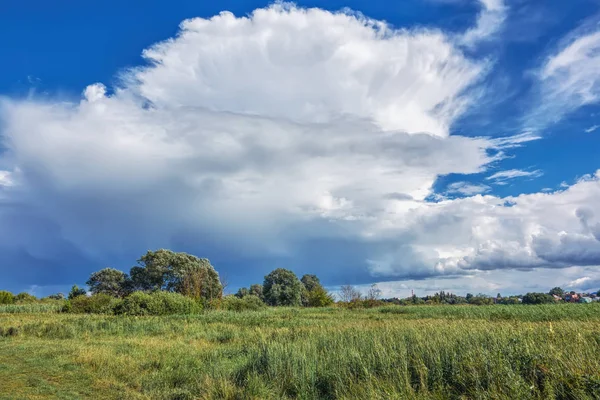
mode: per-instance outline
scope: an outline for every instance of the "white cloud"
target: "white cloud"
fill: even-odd
[[[466,58],[443,32],[432,30],[392,30],[383,23],[355,15],[278,4],[238,19],[228,12],[209,19],[196,18],[182,22],[180,34],[143,52],[150,65],[122,73],[122,84],[110,96],[102,83],[87,86],[80,102],[4,99],[0,109],[7,149],[2,161],[19,170],[18,185],[3,192],[19,207],[0,210],[1,226],[9,226],[11,221],[27,218],[46,221],[54,238],[94,259],[133,249],[167,246],[174,237],[200,237],[220,243],[230,242],[239,255],[291,255],[295,244],[311,238],[340,237],[360,241],[370,235],[369,222],[390,213],[405,212],[427,198],[438,175],[481,172],[492,159],[486,149],[499,147],[489,139],[448,136],[448,129],[472,98],[467,90],[480,79],[486,65]],[[42,259],[56,244],[48,239],[33,240],[24,225],[19,233],[0,229],[2,244]]]
[[[154,67],[141,69],[127,79],[139,83],[138,92],[157,106],[186,106],[292,120],[300,123],[331,122],[345,115],[373,120],[381,129],[405,131],[410,133],[423,132],[447,137],[451,122],[463,112],[470,99],[463,94],[485,71],[485,65],[467,59],[442,32],[434,30],[393,30],[382,22],[355,15],[329,12],[318,9],[300,9],[284,4],[277,4],[268,8],[254,11],[250,17],[237,18],[230,13],[225,12],[208,20],[199,18],[183,21],[178,39],[160,43],[145,51],[144,56]]]
[[[447,186],[446,192],[452,194],[459,194],[467,196],[470,196],[487,192],[491,189],[489,186],[481,184],[475,184],[467,182],[455,182]]]
[[[600,125],[593,125],[586,129],[585,130],[586,133],[590,133],[593,132],[599,128],[600,128]]]
[[[507,170],[498,172],[491,175],[486,178],[486,180],[490,180],[498,185],[502,185],[507,184],[508,181],[513,179],[526,177],[533,178],[541,177],[544,173],[540,170],[529,171],[514,169],[510,169],[512,170]]]
[[[600,99],[600,41],[600,33],[595,25],[591,31],[586,24],[567,36],[558,50],[547,58],[538,72],[539,96],[535,109],[529,117],[527,123],[530,129],[539,129],[562,118],[566,115],[576,109],[585,105],[597,103]]]
[[[7,171],[4,171],[0,170],[0,187],[3,186],[10,186],[14,183],[13,182],[11,178],[11,172]]]
[[[503,0],[479,0],[482,9],[477,19],[476,26],[466,31],[460,38],[459,42],[463,45],[469,47],[473,47],[483,41],[493,39],[500,31],[506,18],[508,7],[505,5]]]
[[[244,268],[247,259],[287,257],[292,260],[327,252],[331,242],[345,245],[325,258],[337,281],[352,273],[388,278],[472,275],[483,270],[591,265],[597,253],[588,250],[595,236],[600,194],[598,175],[590,176],[559,192],[502,198],[486,195],[431,203],[426,201],[440,175],[482,173],[508,149],[538,138],[530,133],[496,140],[448,135],[448,129],[474,97],[468,89],[477,83],[486,66],[465,56],[445,33],[433,30],[392,30],[382,23],[347,14],[276,5],[239,19],[226,12],[214,18],[184,21],[181,34],[144,52],[151,65],[124,73],[121,86],[110,95],[102,84],[88,85],[80,102],[5,99],[0,106],[5,145],[0,165],[8,165],[14,185],[1,187],[10,207],[0,207],[0,251],[0,262],[42,265],[52,264],[63,269],[65,250],[97,260],[182,242],[201,253],[216,246]],[[494,174],[489,180],[498,181],[540,173],[514,170]],[[465,184],[451,188],[468,196],[484,189]],[[31,275],[22,276],[25,283],[35,283]],[[579,207],[591,210],[582,214],[575,215]],[[557,250],[569,257],[557,259]],[[579,216],[586,215],[585,227]]]

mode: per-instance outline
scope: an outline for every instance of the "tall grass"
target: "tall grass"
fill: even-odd
[[[55,313],[59,312],[62,308],[63,304],[58,302],[56,303],[42,303],[20,304],[16,304],[0,305],[0,313],[8,313],[12,314],[21,313]]]
[[[600,398],[600,309],[595,305],[566,305],[562,306],[462,307],[395,307],[368,310],[271,308],[255,312],[214,311],[192,316],[145,317],[55,314],[0,314],[0,358],[0,398],[94,398],[135,399],[594,399]]]

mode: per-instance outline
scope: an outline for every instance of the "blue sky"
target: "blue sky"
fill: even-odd
[[[373,1],[272,3],[253,1],[198,2],[194,1],[52,2],[8,0],[0,4],[0,46],[5,61],[0,67],[0,264],[3,288],[45,295],[84,283],[91,272],[107,265],[127,271],[147,249],[168,248],[210,258],[232,289],[258,281],[273,268],[288,267],[299,273],[317,273],[330,289],[342,284],[367,285],[376,281],[389,296],[447,290],[454,292],[515,293],[561,286],[584,290],[600,288],[600,2],[593,0],[562,2],[514,0],[419,0],[396,2]]]

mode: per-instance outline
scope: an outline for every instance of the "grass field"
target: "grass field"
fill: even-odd
[[[600,304],[542,306],[452,306],[388,307],[365,310],[270,308],[264,311],[240,313],[213,311],[197,316],[135,317],[60,314],[50,307],[35,309],[0,308],[0,399],[69,399],[92,398],[115,399],[421,399],[600,399]]]

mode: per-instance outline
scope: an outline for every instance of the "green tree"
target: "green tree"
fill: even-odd
[[[562,288],[558,287],[554,287],[549,291],[549,295],[554,295],[558,296],[562,298],[564,294],[564,290]]]
[[[250,286],[249,293],[251,295],[252,295],[256,296],[263,301],[264,301],[263,286],[264,285],[258,284],[253,284]]]
[[[334,303],[334,299],[332,295],[325,290],[321,285],[320,285],[313,288],[312,290],[308,291],[307,298],[307,305],[310,307],[325,307],[330,305]]]
[[[291,271],[286,269],[279,268],[266,275],[263,286],[263,291],[266,303],[273,306],[297,306],[301,305],[301,295],[304,287],[295,274]]]
[[[15,296],[15,302],[24,304],[27,303],[33,303],[37,302],[38,299],[34,296],[26,292],[21,292]]]
[[[554,298],[550,295],[545,293],[527,293],[524,297],[523,295],[522,303],[525,304],[545,304],[552,303],[554,302]]]
[[[309,292],[313,290],[313,289],[317,287],[321,287],[321,284],[319,279],[316,275],[306,274],[302,276],[301,281],[304,286]]]
[[[71,300],[77,297],[86,295],[87,293],[85,289],[81,288],[80,289],[77,285],[73,285],[70,292],[68,296],[68,299]]]
[[[0,291],[0,304],[13,304],[15,301],[15,297],[11,292],[5,291]]]
[[[88,285],[89,289],[92,294],[101,294],[99,293],[110,295],[114,297],[120,297],[124,295],[126,282],[127,282],[127,275],[121,271],[111,268],[103,268],[105,269],[92,273],[89,279],[85,284]]]
[[[238,298],[244,298],[244,297],[249,295],[249,290],[250,289],[243,287],[239,289],[235,295]]]
[[[130,272],[132,289],[146,291],[162,290],[173,291],[198,299],[202,298],[208,300],[221,298],[223,290],[218,274],[208,259],[198,257],[185,253],[176,253],[170,250],[160,249],[156,251],[149,251],[138,260],[139,265],[132,268]]]

